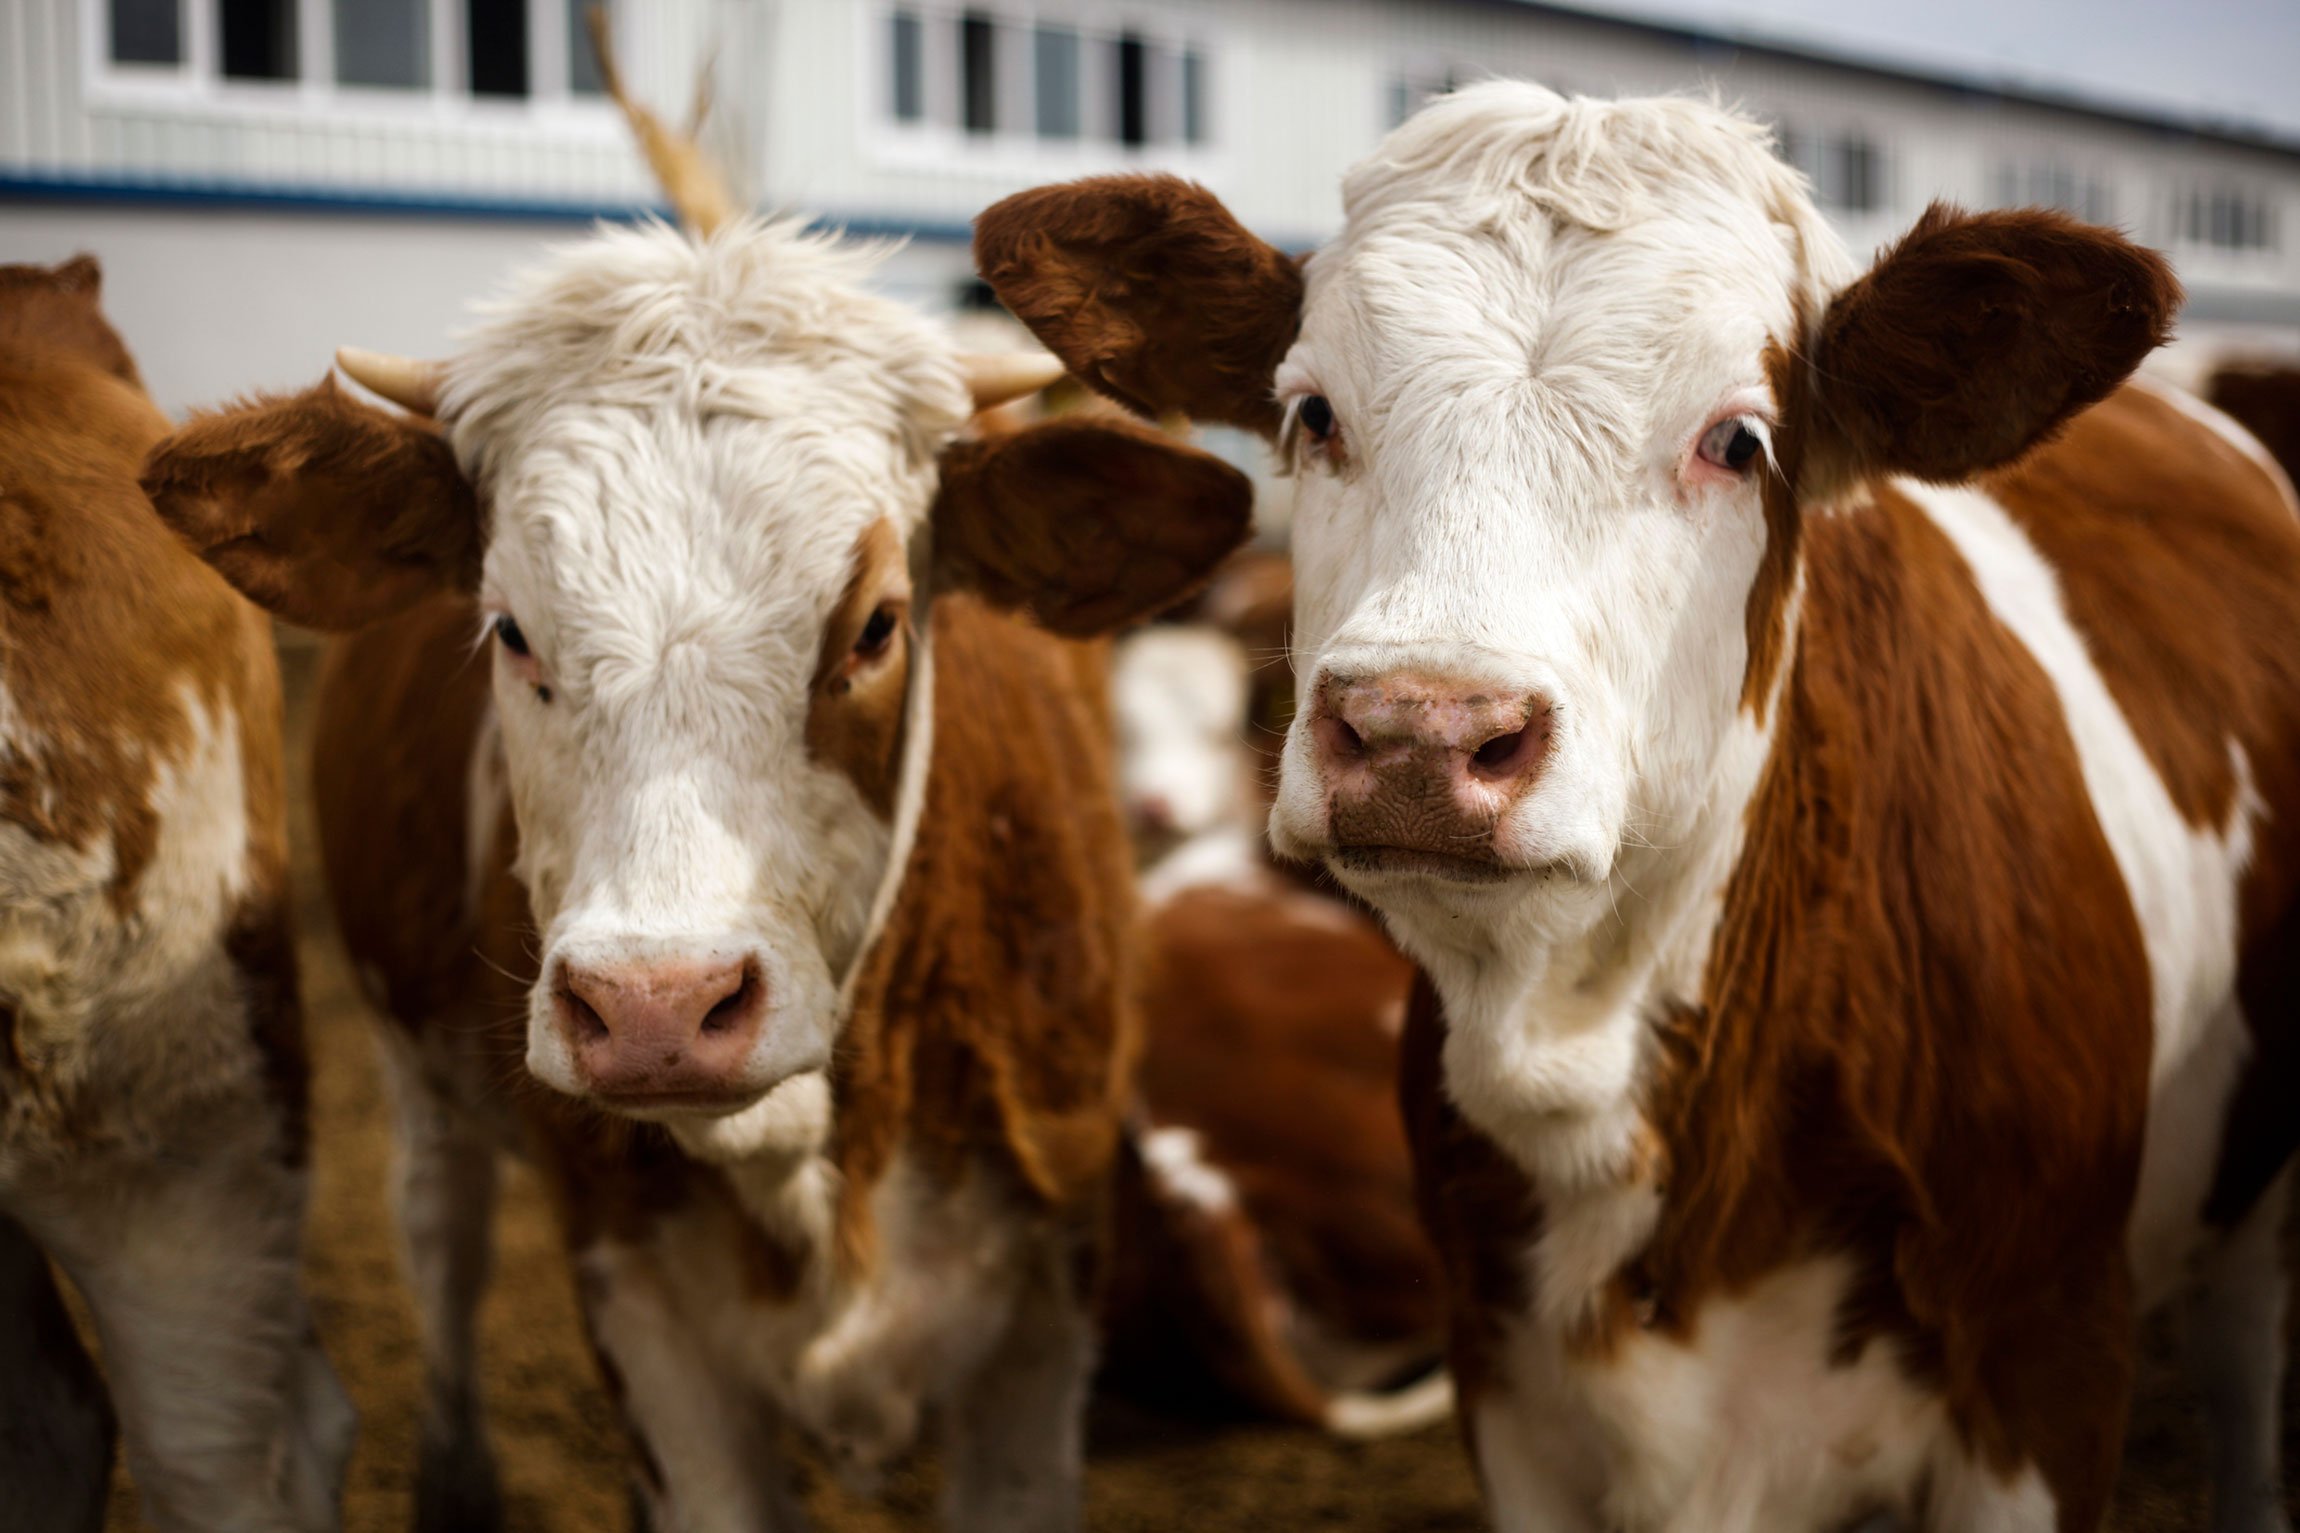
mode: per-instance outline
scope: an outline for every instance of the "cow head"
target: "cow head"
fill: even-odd
[[[349,355],[346,365],[424,413],[397,415],[357,402],[332,384],[193,421],[154,455],[146,482],[162,514],[239,588],[289,620],[335,630],[373,621],[444,590],[475,598],[473,643],[486,649],[541,968],[530,998],[527,1063],[541,1081],[636,1116],[727,1115],[826,1065],[840,1016],[839,995],[895,874],[923,786],[928,595],[967,590],[1072,636],[1104,633],[1187,593],[1245,532],[1251,490],[1235,469],[1130,422],[1056,422],[988,440],[967,432],[973,409],[1014,392],[960,357],[934,324],[864,288],[869,256],[790,226],[737,220],[697,237],[659,225],[602,232],[518,283],[456,355],[432,369]]]
[[[45,351],[74,357],[139,389],[143,386],[132,356],[104,316],[101,304],[102,273],[96,258],[83,253],[53,267],[33,265],[0,265],[0,357]]]
[[[1203,190],[1167,178],[1121,178],[1041,189],[999,204],[978,224],[977,255],[990,283],[1078,375],[1134,408],[1230,421],[1268,434],[1298,481],[1295,521],[1297,708],[1271,827],[1280,851],[1325,859],[1421,953],[1480,963],[1534,935],[1588,933],[1657,875],[1762,760],[1762,728],[1794,637],[1801,515],[1887,472],[1951,481],[2011,458],[2111,387],[2164,335],[2178,291],[2161,259],[2107,232],[2037,211],[1969,216],[1937,207],[1862,277],[1757,124],[1693,99],[1595,102],[1501,81],[1440,100],[1408,122],[1345,178],[1343,232],[1300,266],[1251,236]]]

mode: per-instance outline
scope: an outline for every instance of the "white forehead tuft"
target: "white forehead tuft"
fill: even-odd
[[[1714,102],[1684,96],[1615,101],[1565,97],[1531,83],[1494,80],[1437,100],[1403,124],[1344,179],[1345,231],[1311,261],[1304,337],[1279,386],[1341,388],[1358,424],[1424,446],[1379,471],[1421,475],[1436,494],[1492,441],[1506,440],[1519,467],[1577,496],[1605,493],[1586,478],[1600,462],[1631,463],[1692,427],[1680,416],[1707,409],[1721,389],[1764,381],[1752,374],[1770,341],[1784,341],[1855,273],[1854,263],[1814,206],[1804,177],[1775,157],[1767,128]]]
[[[459,458],[485,487],[500,461],[543,422],[588,407],[668,410],[704,420],[716,415],[785,419],[803,411],[822,429],[878,428],[900,443],[911,469],[922,472],[967,419],[968,401],[950,338],[916,311],[869,291],[865,284],[884,252],[784,220],[741,220],[701,240],[654,220],[627,227],[604,226],[584,241],[555,249],[547,262],[516,277],[503,294],[476,309],[482,320],[449,363],[442,405]]]
[[[1801,244],[1804,264],[1825,282],[1840,283],[1851,274],[1842,246],[1815,209],[1805,177],[1777,158],[1767,126],[1709,100],[1680,95],[1612,101],[1563,95],[1528,82],[1490,80],[1441,98],[1407,120],[1344,178],[1344,210],[1351,229],[1440,210],[1448,226],[1479,222],[1497,234],[1524,223],[1528,209],[1591,232],[1616,232],[1653,217],[1691,211],[1701,205],[1744,208],[1779,225]]]

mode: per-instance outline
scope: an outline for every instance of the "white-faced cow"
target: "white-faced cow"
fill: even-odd
[[[115,1414],[147,1517],[163,1531],[331,1528],[353,1424],[349,1405],[316,1345],[298,1277],[306,1184],[305,1079],[288,893],[277,672],[268,621],[166,534],[136,484],[145,451],[170,429],[100,309],[97,263],[85,256],[55,268],[0,266],[0,1508],[0,1523],[40,1532],[100,1526]],[[51,1257],[84,1296],[101,1341],[110,1393],[96,1379],[49,1274]]]
[[[1142,177],[1049,188],[999,205],[977,227],[984,275],[1079,375],[1138,409],[1187,411],[1268,431],[1294,469],[1298,703],[1272,828],[1279,849],[1325,862],[1378,909],[1428,977],[1409,1030],[1404,1087],[1428,1220],[1449,1265],[1461,1412],[1497,1522],[1507,1530],[2095,1529],[2116,1475],[2139,1313],[2177,1303],[2212,1421],[2216,1528],[2284,1529],[2275,1449],[2285,1293],[2275,1240],[2300,1112],[2300,529],[2288,486],[2236,429],[2190,398],[2118,385],[2168,330],[2179,288],[2159,257],[2054,213],[1931,211],[1863,273],[1754,123],[1694,100],[1591,101],[1505,81],[1466,90],[1421,112],[1348,176],[1341,236],[1297,267],[1190,185]]]
[[[1018,390],[983,379],[927,319],[866,289],[872,256],[788,224],[736,218],[698,160],[642,118],[642,133],[695,227],[606,230],[523,279],[444,365],[348,364],[418,414],[377,411],[328,385],[195,421],[157,452],[147,480],[163,513],[242,589],[289,618],[340,631],[320,688],[316,785],[327,867],[348,944],[393,1023],[387,1048],[401,1113],[401,1204],[424,1331],[429,1386],[417,1520],[429,1528],[492,1521],[500,1510],[476,1408],[473,1338],[498,1144],[529,1154],[555,1195],[597,1359],[628,1423],[642,1495],[660,1529],[795,1528],[801,1519],[781,1445],[794,1427],[861,1478],[937,1430],[950,1525],[983,1532],[1075,1526],[1094,1276],[1133,1040],[1132,893],[1111,768],[1101,646],[1080,643],[1186,594],[1246,532],[1251,489],[1235,469],[1128,422],[1055,422],[988,440],[967,433],[970,414]]]

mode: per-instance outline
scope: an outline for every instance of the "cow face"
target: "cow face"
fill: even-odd
[[[549,1085],[643,1117],[728,1113],[829,1060],[842,980],[863,945],[923,760],[911,750],[925,587],[968,588],[1070,634],[1106,631],[1187,592],[1244,532],[1249,491],[1236,471],[1130,424],[1055,424],[989,442],[962,437],[971,402],[955,352],[919,317],[864,291],[860,256],[787,228],[740,224],[702,242],[659,228],[603,234],[519,285],[444,370],[436,407],[445,436],[322,390],[197,423],[161,450],[148,478],[160,508],[239,586],[294,619],[347,627],[447,585],[475,594],[474,642],[485,647],[540,956],[528,1023],[528,1068]]]
[[[1426,108],[1345,180],[1345,230],[1299,270],[1236,225],[1199,189],[1137,178],[1046,189],[992,209],[976,241],[986,277],[1081,376],[1139,408],[1187,411],[1265,429],[1299,482],[1294,527],[1298,707],[1270,829],[1280,851],[1321,859],[1383,911],[1428,962],[1574,938],[1665,881],[1674,852],[1713,832],[1763,760],[1763,729],[1794,633],[1798,531],[1805,503],[1854,498],[1865,476],[1896,470],[1952,479],[2008,458],[2112,385],[2162,333],[2176,289],[2155,257],[2053,215],[1932,216],[1862,281],[1758,126],[1696,101],[1593,102],[1507,82],[1476,87]]]

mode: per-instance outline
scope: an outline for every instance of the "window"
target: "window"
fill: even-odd
[[[1081,130],[1080,91],[1080,38],[1074,30],[1040,25],[1034,35],[1034,73],[1036,128],[1039,137],[1054,139],[1077,139]]]
[[[474,95],[522,97],[528,94],[528,32],[525,0],[466,0],[468,83]]]
[[[1836,205],[1849,211],[1866,212],[1878,210],[1883,206],[1883,173],[1881,156],[1876,146],[1864,137],[1856,135],[1839,140],[1834,148],[1836,174],[1833,201]]]
[[[1390,81],[1388,99],[1389,127],[1398,127],[1430,100],[1458,89],[1460,77],[1450,65],[1425,65],[1401,69]]]
[[[602,0],[568,0],[567,32],[569,56],[569,88],[572,95],[599,96],[604,94],[604,84],[596,52],[591,43],[587,13]]]
[[[2176,220],[2182,239],[2188,244],[2233,251],[2273,251],[2279,247],[2276,211],[2265,197],[2255,192],[2219,187],[2189,189],[2176,200]]]
[[[221,74],[230,79],[291,80],[297,78],[296,13],[294,0],[219,0],[218,9]]]
[[[1777,124],[1775,131],[1779,157],[1804,173],[1812,186],[1816,202],[1825,208],[1854,213],[1878,212],[1888,206],[1888,168],[1884,151],[1860,131],[1834,135],[1815,135],[1786,124]]]
[[[970,134],[991,134],[997,130],[997,30],[994,22],[983,14],[970,12],[961,19],[962,101],[962,123]]]
[[[940,153],[970,142],[997,143],[1002,152],[1032,140],[1042,145],[1107,146],[1136,149],[1157,145],[1209,146],[1217,134],[1211,55],[1200,39],[1160,31],[1154,18],[1122,31],[1099,31],[1063,17],[1036,20],[1015,0],[972,0],[962,8],[938,9],[921,0],[900,0],[879,12],[869,35],[882,43],[869,62],[879,76],[872,93],[886,119]]]
[[[117,63],[174,65],[183,61],[183,38],[181,0],[109,0],[110,56]]]
[[[1116,40],[1117,108],[1116,135],[1120,143],[1138,147],[1149,142],[1148,101],[1148,62],[1146,45],[1140,37],[1130,33]]]
[[[1187,144],[1196,145],[1206,142],[1206,65],[1204,56],[1193,48],[1182,55],[1182,137]]]
[[[892,71],[892,114],[898,121],[917,122],[924,118],[923,71],[923,29],[919,16],[910,12],[897,12],[893,15],[890,43]]]
[[[1995,179],[1995,200],[1998,206],[2050,206],[2095,223],[2108,223],[2114,219],[2114,201],[2109,184],[2103,178],[2079,173],[2066,165],[2048,160],[2023,163],[2008,161],[1999,164]]]
[[[429,85],[430,0],[333,0],[335,76],[342,83],[367,86],[419,88]]]

